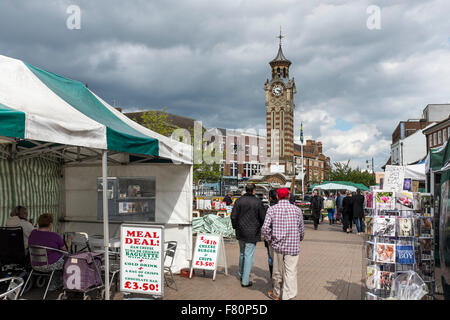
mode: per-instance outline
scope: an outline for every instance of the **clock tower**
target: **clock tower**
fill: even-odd
[[[294,144],[294,108],[295,110],[294,96],[296,93],[294,78],[289,78],[289,69],[291,62],[283,55],[281,39],[283,38],[280,31],[280,36],[276,37],[280,39],[277,56],[269,63],[271,67],[271,80],[267,79],[264,85],[265,94],[266,116],[267,142],[267,155],[269,159],[269,173],[283,173],[291,176],[294,172],[293,168]]]

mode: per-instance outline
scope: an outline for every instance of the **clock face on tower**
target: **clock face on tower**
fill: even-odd
[[[272,91],[273,95],[278,96],[280,96],[282,94],[283,90],[282,86],[280,85],[275,85],[272,89]]]

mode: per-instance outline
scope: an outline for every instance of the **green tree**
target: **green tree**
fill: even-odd
[[[165,136],[170,136],[174,130],[176,130],[178,127],[174,125],[170,119],[169,120],[168,115],[166,112],[166,107],[163,107],[161,111],[153,110],[144,111],[141,116],[141,122],[136,119],[133,120],[142,124],[142,125],[151,130]]]
[[[161,111],[151,110],[143,112],[141,116],[141,121],[137,121],[137,119],[133,119],[134,121],[139,122],[144,126],[149,129],[165,136],[170,136],[178,127],[174,125],[168,117],[165,106]],[[202,163],[193,165],[193,177],[194,183],[198,183],[199,181],[208,182],[215,182],[219,181],[222,173],[221,172],[220,164],[212,163],[214,164],[208,164],[203,160]],[[194,128],[188,128],[191,138],[190,144],[194,147]],[[203,148],[205,142],[203,137],[206,130],[202,126],[202,141],[200,142]]]
[[[375,176],[367,171],[368,170],[362,171],[358,166],[356,169],[352,169],[350,165],[350,159],[346,163],[336,162],[334,163],[332,168],[328,172],[328,176],[330,181],[348,181],[356,183],[360,183],[368,187],[376,184]]]

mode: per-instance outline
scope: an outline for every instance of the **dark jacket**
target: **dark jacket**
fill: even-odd
[[[364,196],[360,194],[357,194],[352,197],[353,203],[353,217],[358,218],[363,218],[364,216]]]
[[[318,196],[313,196],[311,199],[311,210],[312,216],[316,217],[320,216],[320,211],[322,210],[323,206],[323,198],[317,195]]]
[[[260,200],[255,196],[251,194],[245,194],[236,201],[232,210],[231,217],[232,226],[236,233],[236,239],[251,243],[255,243],[261,240],[261,230],[265,217],[265,210],[261,200]]]
[[[343,199],[343,214],[346,215],[352,216],[353,214],[353,197],[347,196]]]

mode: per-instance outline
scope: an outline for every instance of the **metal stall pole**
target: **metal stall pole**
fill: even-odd
[[[109,271],[109,230],[108,211],[107,190],[108,186],[107,181],[107,151],[104,149],[102,159],[102,167],[103,189],[103,220],[104,242],[105,276],[105,300],[110,300],[110,294]]]

